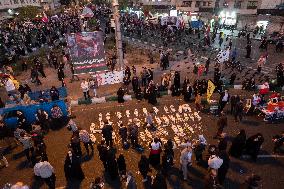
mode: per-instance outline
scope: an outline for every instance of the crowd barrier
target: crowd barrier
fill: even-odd
[[[61,109],[63,113],[63,116],[66,117],[68,116],[68,108],[64,100],[60,100],[56,101],[48,102],[38,104],[34,104],[25,106],[21,105],[22,106],[17,106],[10,108],[4,108],[0,109],[0,114],[3,118],[3,120],[7,127],[14,128],[17,126],[17,122],[16,111],[20,111],[23,112],[28,124],[31,124],[35,122],[37,120],[36,119],[35,115],[38,109],[42,109],[48,113],[48,114],[50,118],[51,112],[51,108],[52,110],[53,105],[58,105]]]
[[[38,100],[40,96],[41,97],[42,96],[47,99],[51,99],[50,94],[50,89],[46,89],[48,90],[38,91],[32,92],[28,93],[28,94],[32,101],[33,100]],[[66,98],[67,96],[67,91],[66,87],[60,87],[56,89],[59,91],[59,98]]]

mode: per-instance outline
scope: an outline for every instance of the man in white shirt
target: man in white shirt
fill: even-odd
[[[54,173],[54,169],[49,162],[45,161],[41,161],[37,163],[36,163],[34,167],[34,174],[38,177],[42,178],[45,182],[48,185],[49,189],[55,189],[55,185],[56,177]]]
[[[187,180],[188,170],[188,165],[192,165],[191,158],[192,160],[192,150],[191,146],[187,146],[189,147],[184,148],[181,153],[180,157],[180,161],[181,169],[183,173],[184,180]]]
[[[14,94],[14,93],[16,89],[16,88],[13,82],[10,78],[6,78],[5,82],[4,82],[5,84],[5,88],[8,94]]]
[[[89,82],[84,79],[83,80],[81,84],[81,88],[82,88],[85,100],[88,100],[86,99],[90,98],[89,91]]]
[[[222,112],[225,107],[225,105],[229,102],[230,96],[227,90],[226,89],[223,93],[222,91],[219,101],[219,112]]]

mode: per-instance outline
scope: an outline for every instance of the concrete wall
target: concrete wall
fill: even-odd
[[[284,1],[282,0],[262,0],[260,7],[260,9],[273,9],[277,6],[275,5],[281,5],[279,4],[284,3]]]

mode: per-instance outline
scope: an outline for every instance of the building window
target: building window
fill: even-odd
[[[257,7],[258,1],[248,1],[247,5],[247,9],[257,9]]]
[[[212,3],[210,0],[208,3],[208,7],[211,7]]]
[[[196,7],[200,7],[200,1],[196,1],[195,6]]]
[[[236,8],[240,9],[241,7],[241,3],[243,2],[239,1],[235,1],[234,6],[234,8]]]
[[[206,7],[207,6],[207,2],[203,2],[203,7]]]
[[[182,7],[191,7],[192,3],[192,1],[183,1],[182,3]]]
[[[20,0],[21,4],[25,4],[25,0]]]
[[[19,1],[18,0],[14,0],[14,4],[19,4]]]

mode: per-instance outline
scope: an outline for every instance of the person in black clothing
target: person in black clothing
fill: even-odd
[[[167,189],[167,185],[165,177],[159,172],[158,172],[155,177],[153,181],[152,188],[153,189]]]
[[[126,143],[127,145],[127,135],[128,137],[127,132],[127,127],[122,124],[121,123],[119,130],[119,134],[121,138],[122,145],[123,147]]]
[[[234,85],[234,82],[236,78],[236,73],[232,73],[231,77],[230,75],[230,80],[229,84],[232,85]]]
[[[113,142],[112,135],[113,129],[112,125],[107,122],[109,121],[105,121],[104,123],[104,127],[102,129],[102,134],[105,139],[106,143],[107,146],[111,147],[113,146]]]
[[[57,70],[58,79],[59,81],[63,81],[65,77],[64,71],[64,67],[60,66],[59,66]]]
[[[107,170],[112,180],[116,179],[118,175],[118,166],[115,156],[115,154],[109,151],[107,161],[107,166],[108,164],[107,168],[108,168]]]
[[[120,154],[117,160],[118,167],[119,173],[123,178],[126,174],[126,165],[124,156],[121,154]]]
[[[126,66],[125,71],[125,77],[127,77],[130,81],[131,73],[130,67]]]
[[[261,133],[257,133],[257,134],[252,136],[247,139],[246,144],[246,148],[245,146],[246,152],[247,154],[251,156],[253,161],[256,161],[257,160],[257,156],[260,150],[260,148],[263,142],[264,142],[264,138],[262,134]]]
[[[52,58],[52,63],[55,69],[59,68],[58,67],[58,61],[56,56],[54,54]]]
[[[143,98],[143,96],[141,88],[140,89],[139,85],[135,93],[135,98],[139,101],[141,101]]]
[[[234,113],[235,121],[238,122],[238,117],[240,122],[241,120],[242,122],[243,107],[244,109],[243,104],[243,103],[240,99],[236,104]]]
[[[36,114],[36,119],[39,124],[41,127],[43,131],[48,132],[49,128],[49,121],[47,112],[42,109],[38,109],[37,113]]]
[[[41,85],[42,84],[38,77],[39,75],[38,76],[38,71],[34,65],[31,69],[31,76],[32,82],[38,84],[36,85]]]
[[[174,162],[173,163],[174,158],[173,143],[170,139],[169,139],[165,145],[164,146],[165,150],[164,148],[164,153],[162,157],[162,171],[164,175],[167,175],[170,168],[173,166]]]
[[[55,86],[52,86],[50,90],[50,96],[52,101],[59,100],[59,91],[57,90]]]
[[[124,93],[125,93],[122,87],[121,86],[117,92],[118,99],[118,103],[123,103],[124,101],[123,96],[124,98]]]
[[[69,150],[66,156],[64,166],[64,171],[66,180],[68,181],[73,179],[82,180],[85,178],[83,171],[81,167],[81,164],[79,158],[74,154],[73,154],[72,150]]]
[[[132,84],[133,92],[136,93],[139,87],[139,79],[135,74],[132,79]]]
[[[30,132],[32,129],[30,124],[28,124],[25,116],[21,111],[17,111],[16,114],[17,119],[18,123],[18,127],[25,130],[25,131]]]
[[[245,130],[242,129],[234,139],[233,138],[232,144],[229,150],[229,154],[234,157],[238,158],[241,157],[245,148],[246,142],[246,135]]]
[[[223,132],[223,134],[221,134],[221,136],[219,140],[218,146],[218,150],[221,151],[226,151],[227,147],[227,145],[228,141],[226,136]]]
[[[97,148],[99,155],[100,160],[103,162],[104,169],[107,170],[107,163],[108,149],[106,145],[105,144],[105,140],[100,141],[102,142],[97,146]]]
[[[36,68],[38,71],[42,76],[42,77],[46,78],[46,76],[44,72],[44,68],[42,63],[37,59],[36,58],[35,63]]]
[[[140,172],[143,178],[143,182],[147,181],[147,176],[149,175],[147,175],[150,170],[149,164],[149,160],[148,159],[145,155],[141,155],[140,161],[138,163],[139,172]]]
[[[230,99],[231,109],[230,113],[233,114],[235,111],[237,102],[236,101],[236,96],[234,95],[232,95]]]
[[[247,53],[246,54],[246,58],[250,58],[251,54],[251,48],[252,48],[251,44],[247,44],[246,49]]]
[[[79,157],[83,156],[82,155],[82,151],[80,141],[79,135],[79,131],[75,131],[74,133],[73,131],[73,136],[71,137],[71,141],[70,146],[72,150],[73,154]]]
[[[148,100],[148,104],[149,103],[153,105],[157,104],[157,90],[155,85],[152,80],[149,84],[148,88],[146,90],[145,98],[146,96]]]
[[[223,164],[221,166],[218,170],[218,176],[219,184],[223,185],[224,183],[224,181],[226,177],[226,175],[230,166],[230,159],[228,153],[227,154],[226,150],[222,150],[219,154],[219,157],[223,160]]]
[[[138,135],[139,131],[138,127],[135,123],[131,123],[128,127],[129,139],[130,137],[132,147],[135,148],[137,147],[139,143],[138,142]]]
[[[22,63],[22,71],[27,71],[28,67],[27,65],[27,61],[25,59]]]
[[[153,82],[153,71],[150,70],[152,69],[148,69],[147,73],[148,71],[147,78],[149,84],[152,80]]]
[[[192,92],[192,88],[190,84],[188,83],[184,86],[183,90],[184,100],[185,102],[189,102],[191,98]]]

